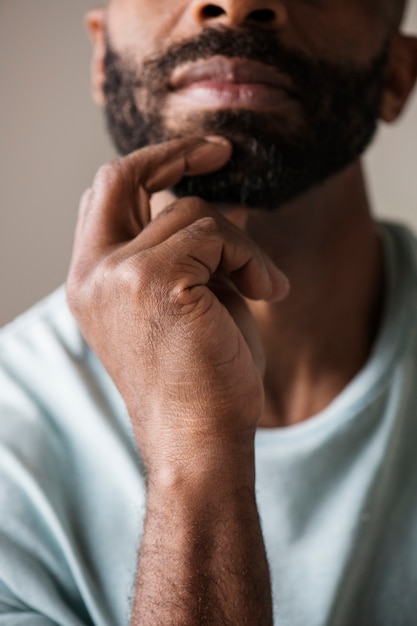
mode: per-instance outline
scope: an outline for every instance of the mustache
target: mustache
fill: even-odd
[[[219,55],[232,58],[241,58],[259,62],[276,67],[279,65],[283,70],[291,70],[295,59],[297,64],[306,62],[306,55],[289,50],[281,44],[273,33],[254,28],[249,30],[235,30],[222,26],[214,28],[206,28],[197,36],[172,46],[159,56],[147,60],[144,65],[145,69],[148,67],[157,68],[161,75],[167,76],[179,65],[209,58],[209,57]]]
[[[284,46],[273,33],[254,28],[238,31],[222,26],[214,28],[205,28],[199,35],[172,46],[160,54],[149,58],[144,61],[141,74],[136,77],[136,87],[148,87],[152,84],[154,92],[166,90],[173,71],[178,67],[186,63],[207,59],[213,56],[221,56],[259,62],[272,67],[282,74],[289,76],[294,83],[308,88],[313,81],[317,84],[317,76],[314,70],[316,63],[306,55],[297,51],[291,50]]]
[[[206,28],[197,36],[171,46],[159,54],[145,59],[139,75],[135,75],[135,87],[148,87],[152,85],[154,92],[166,91],[169,79],[174,69],[183,64],[206,59],[217,55],[233,58],[239,58],[259,62],[271,66],[280,73],[288,76],[299,89],[309,93],[316,92],[321,85],[334,81],[339,84],[349,85],[353,80],[358,81],[362,75],[364,84],[368,81],[370,75],[379,74],[383,71],[387,61],[388,41],[381,51],[369,64],[359,65],[351,62],[331,61],[317,58],[283,44],[275,33],[254,27],[249,29],[235,30],[222,26],[214,28]]]

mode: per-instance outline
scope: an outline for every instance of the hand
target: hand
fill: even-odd
[[[208,173],[224,166],[230,157],[231,147],[229,142],[190,138],[149,147],[104,166],[99,170],[92,187],[83,195],[67,287],[68,302],[87,341],[101,360],[121,392],[130,414],[136,439],[150,474],[175,466],[187,466],[191,460],[203,463],[222,452],[239,454],[253,445],[254,433],[263,408],[262,350],[255,324],[242,297],[277,300],[286,296],[287,281],[261,250],[236,227],[208,204],[197,198],[186,198],[176,201],[149,223],[151,193],[171,187],[184,176]]]

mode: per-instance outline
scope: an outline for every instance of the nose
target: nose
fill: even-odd
[[[283,27],[287,20],[287,11],[283,0],[215,0],[211,3],[206,0],[196,0],[192,10],[194,20],[202,27],[215,26],[220,24],[231,27],[256,26],[267,28],[272,30]]]

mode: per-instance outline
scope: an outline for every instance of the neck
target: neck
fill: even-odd
[[[260,329],[266,356],[265,388],[266,394],[265,412],[260,425],[265,427],[290,425],[307,419],[323,409],[332,401],[363,366],[369,354],[378,328],[383,292],[382,261],[381,248],[370,212],[361,167],[356,164],[312,193],[275,213],[250,212],[246,224],[246,230],[289,277],[291,285],[290,297],[282,303],[251,302],[250,306]]]

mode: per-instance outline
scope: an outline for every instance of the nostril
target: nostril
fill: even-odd
[[[248,16],[248,19],[254,22],[263,23],[269,23],[275,21],[275,14],[273,10],[267,9],[260,9],[251,12]]]
[[[203,18],[206,19],[215,18],[225,13],[225,10],[220,7],[215,5],[209,4],[204,7],[201,12]]]

